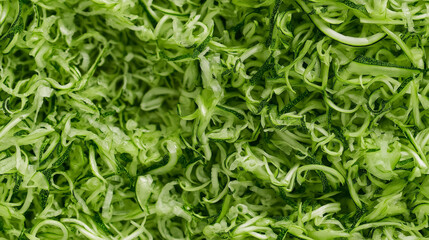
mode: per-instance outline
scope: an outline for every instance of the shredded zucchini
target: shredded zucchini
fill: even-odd
[[[76,239],[123,240],[142,239],[278,239],[429,239],[429,78],[427,72],[429,61],[429,5],[426,1],[361,0],[120,0],[2,0],[0,7],[0,239]]]

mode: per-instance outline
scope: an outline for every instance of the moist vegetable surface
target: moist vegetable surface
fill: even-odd
[[[429,45],[429,2],[414,0],[206,0],[0,0],[0,239],[173,239],[429,239],[428,221],[429,209],[429,80],[427,72]]]

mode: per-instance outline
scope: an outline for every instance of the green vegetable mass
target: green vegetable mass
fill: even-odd
[[[125,239],[279,239],[429,239],[429,78],[427,72],[429,61],[429,2],[420,0],[130,0],[0,0],[0,239]]]

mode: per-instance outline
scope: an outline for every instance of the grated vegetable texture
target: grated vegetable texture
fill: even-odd
[[[0,207],[0,239],[90,239],[95,240],[180,239],[402,239],[406,240],[429,239],[429,77],[427,73],[429,61],[429,2],[423,0],[50,0],[0,0]]]

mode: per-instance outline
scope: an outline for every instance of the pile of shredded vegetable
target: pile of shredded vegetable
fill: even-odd
[[[0,239],[89,239],[93,240],[180,239],[429,239],[429,78],[426,70],[429,63],[429,2],[420,0],[84,0],[0,0]]]

